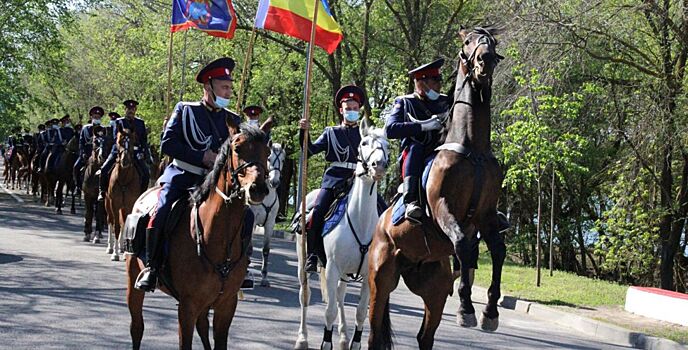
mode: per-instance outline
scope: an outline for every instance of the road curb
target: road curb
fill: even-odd
[[[629,346],[637,349],[654,350],[686,350],[688,348],[674,341],[667,339],[655,337],[589,318],[574,314],[533,302],[522,300],[512,296],[504,295],[499,299],[499,305],[503,308],[530,315],[537,318],[555,323],[561,326],[567,327],[586,334],[590,336],[594,339],[601,340],[625,346]],[[472,291],[473,299],[480,302],[487,302],[487,289],[473,285]]]

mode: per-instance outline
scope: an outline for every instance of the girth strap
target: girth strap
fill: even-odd
[[[484,180],[483,176],[484,170],[484,165],[485,157],[482,155],[476,155],[467,147],[458,143],[446,143],[434,149],[437,151],[445,150],[454,152],[462,155],[474,165],[475,172],[474,177],[474,185],[469,204],[469,208],[467,213],[465,222],[469,221],[475,214],[481,194]]]
[[[369,247],[372,242],[372,240],[366,244],[362,244],[352,224],[349,214],[347,209],[346,214],[346,219],[348,223],[350,229],[356,241],[359,246],[359,250],[361,255],[356,275],[350,276],[353,281],[361,281],[361,269],[365,259],[365,257],[369,249]]]

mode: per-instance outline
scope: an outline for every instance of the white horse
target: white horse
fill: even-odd
[[[280,205],[277,190],[280,184],[281,172],[287,154],[279,143],[272,143],[270,155],[268,159],[268,182],[269,192],[261,204],[250,206],[253,212],[255,217],[253,228],[253,232],[257,226],[262,226],[264,230],[264,235],[262,253],[262,263],[261,272],[262,278],[260,286],[269,287],[270,283],[268,279],[268,260],[270,249],[270,242]]]
[[[363,326],[367,316],[370,292],[368,282],[368,258],[367,249],[370,243],[379,218],[377,206],[377,183],[385,174],[389,159],[388,142],[383,130],[368,128],[364,120],[360,128],[362,138],[359,148],[359,158],[344,217],[324,238],[324,246],[327,259],[326,268],[321,273],[321,288],[324,302],[326,303],[325,330],[321,349],[332,349],[332,338],[333,324],[338,314],[339,347],[343,349],[360,349]],[[300,245],[301,235],[297,235],[298,271],[300,286],[301,319],[295,349],[308,349],[306,317],[310,298],[310,292]],[[361,281],[360,298],[356,313],[355,332],[350,344],[344,310],[344,303],[347,285],[353,279]],[[314,200],[317,196],[317,190],[307,194],[307,204],[312,207]]]

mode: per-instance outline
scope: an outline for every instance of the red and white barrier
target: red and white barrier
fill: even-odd
[[[625,310],[640,315],[685,326],[688,326],[688,294],[680,293],[656,288],[638,287],[629,287],[627,291],[625,306]]]

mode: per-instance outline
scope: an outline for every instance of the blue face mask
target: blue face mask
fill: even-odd
[[[60,128],[59,125],[55,124],[54,125],[53,123],[52,128],[56,130]]]
[[[225,108],[229,105],[230,101],[230,100],[216,95],[214,100],[214,104],[218,107],[221,108]]]
[[[101,120],[99,119],[93,119],[92,122],[93,125],[99,125],[101,124]]]
[[[359,119],[360,115],[358,111],[345,111],[344,114],[344,119],[348,122],[357,122]]]
[[[440,96],[440,94],[432,89],[431,89],[426,92],[426,97],[430,100],[434,101],[438,99]]]
[[[110,126],[114,126],[116,122],[116,120],[110,120],[109,124]]]

